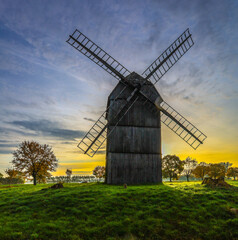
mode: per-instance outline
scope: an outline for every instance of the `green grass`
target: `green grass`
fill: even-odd
[[[231,180],[229,183],[237,186],[233,189],[211,189],[204,186],[199,182],[167,183],[156,185],[128,186],[127,190],[120,186],[110,186],[103,184],[92,183],[80,184],[64,184],[65,188],[57,190],[53,189],[41,190],[51,185],[41,184],[36,186],[30,185],[17,185],[11,188],[0,186],[0,239],[79,239],[176,239],[238,239],[238,217],[231,213],[230,208],[238,208],[238,183]]]

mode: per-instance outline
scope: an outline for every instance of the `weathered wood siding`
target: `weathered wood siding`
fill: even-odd
[[[107,163],[107,184],[121,184],[125,183],[130,184],[156,183],[161,182],[161,176],[160,172],[161,166],[161,157],[157,154],[149,154],[127,153],[110,153],[109,151],[108,156]]]
[[[137,101],[116,127],[113,132],[109,135],[107,140],[106,171],[106,182],[109,184],[121,184],[125,183],[130,184],[157,183],[162,181],[161,168],[161,129],[160,114],[155,115],[148,110],[142,103],[142,101]],[[123,87],[123,84],[119,83],[108,98],[108,105],[114,99]],[[116,101],[114,110],[116,110],[129,94],[125,93],[126,94]],[[110,124],[109,128],[113,127],[117,120],[112,121],[113,114],[110,110],[107,117]],[[153,91],[158,92],[153,87]]]

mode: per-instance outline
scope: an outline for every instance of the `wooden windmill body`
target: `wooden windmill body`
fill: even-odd
[[[78,145],[79,149],[87,155],[92,156],[102,147],[106,145],[106,183],[111,184],[133,184],[156,183],[162,182],[161,159],[161,122],[163,123],[173,131],[193,148],[196,149],[206,139],[205,135],[179,113],[163,100],[161,96],[155,87],[155,85],[163,76],[194,44],[190,33],[188,29],[175,40],[141,75],[131,72],[83,34],[76,29],[73,34],[69,36],[68,43],[120,81],[108,97],[107,107],[105,111],[94,124]]]
[[[142,103],[144,103],[143,99],[138,99],[129,110],[122,118],[119,122],[114,131],[113,130],[107,139],[106,156],[106,182],[109,184],[121,184],[125,183],[129,184],[152,183],[157,183],[162,181],[161,162],[161,132],[160,111],[155,114],[148,110],[147,106]],[[116,101],[112,110],[111,108],[106,116],[109,123],[108,128],[109,132],[117,123],[118,119],[113,119],[114,115],[113,112],[118,110],[119,107],[125,102],[127,97],[131,94],[132,90],[128,89],[128,91],[123,93],[120,98],[116,99],[116,97],[125,86],[119,82],[108,98],[108,107]],[[156,97],[160,96],[154,85],[148,82],[142,86],[150,90]],[[127,77],[127,81],[134,81],[141,78],[138,74],[132,73]]]

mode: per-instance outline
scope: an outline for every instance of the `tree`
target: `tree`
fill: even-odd
[[[225,173],[227,173],[228,170],[233,164],[229,162],[222,162],[219,164],[224,165],[225,169]]]
[[[5,170],[5,172],[8,176],[10,186],[11,184],[13,179],[17,177],[18,175],[18,171],[16,171],[16,170],[12,168],[9,168]]]
[[[69,183],[70,181],[70,179],[72,174],[72,170],[68,169],[66,170],[67,180]]]
[[[203,180],[205,176],[206,175],[208,174],[210,167],[209,169],[209,164],[205,163],[206,162],[201,162],[193,171],[193,175],[197,178],[201,178]]]
[[[105,167],[103,166],[97,166],[93,171],[93,175],[100,179],[101,178],[105,178]]]
[[[46,183],[48,178],[52,177],[50,176],[52,175],[48,172],[45,172],[43,169],[42,173],[40,170],[38,174],[37,173],[37,178],[36,176],[37,183]]]
[[[164,178],[168,178],[169,177],[171,183],[172,179],[178,178],[179,174],[183,171],[183,165],[184,165],[183,161],[180,160],[178,156],[174,155],[167,155],[163,157],[162,162],[162,173]]]
[[[188,182],[192,174],[194,169],[195,169],[198,163],[197,162],[195,159],[190,159],[192,158],[188,157],[183,161],[184,163],[184,169],[182,173],[182,174],[186,176]]]
[[[70,178],[72,174],[72,170],[68,169],[67,169],[65,173],[66,173],[67,177],[69,177]]]
[[[70,178],[72,174],[72,170],[68,169],[66,171],[67,178],[68,176]]]
[[[3,178],[3,174],[1,172],[0,174],[0,178]]]
[[[58,161],[55,156],[52,150],[52,148],[45,144],[44,145],[40,145],[40,144],[34,141],[23,141],[19,146],[17,150],[13,152],[13,159],[12,163],[13,163],[15,169],[21,172],[26,176],[24,177],[30,177],[32,176],[34,181],[34,185],[36,185],[37,181],[40,182],[50,175],[49,171],[52,172],[52,171],[56,171]]]
[[[226,175],[228,176],[226,177],[233,177],[235,181],[236,176],[238,179],[238,168],[232,167],[230,167],[227,171]]]
[[[210,164],[208,174],[209,177],[216,179],[218,178],[225,177],[225,166],[223,164],[217,163],[219,164]]]

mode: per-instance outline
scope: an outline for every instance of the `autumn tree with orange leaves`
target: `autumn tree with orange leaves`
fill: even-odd
[[[193,175],[197,178],[201,178],[203,180],[206,175],[207,175],[210,169],[209,164],[205,163],[206,162],[201,162],[201,163],[197,165],[197,166],[193,171]]]
[[[172,179],[178,179],[179,175],[180,175],[184,168],[184,162],[180,160],[180,159],[178,156],[174,155],[167,155],[163,157],[162,162],[162,174],[164,178],[169,178],[171,183]]]
[[[18,171],[23,173],[25,177],[33,177],[34,183],[35,186],[38,180],[38,182],[43,182],[47,179],[45,178],[50,176],[50,172],[55,171],[58,165],[58,161],[55,156],[50,146],[46,144],[42,145],[34,141],[23,141],[19,146],[17,150],[13,152],[13,159],[12,163],[15,169]]]
[[[220,163],[216,163],[218,164],[210,164],[209,167],[208,176],[214,179],[220,178],[224,178],[225,176],[225,168],[224,164]]]
[[[17,177],[19,173],[18,171],[12,168],[13,169],[9,168],[5,170],[5,172],[8,176],[9,180],[9,185],[11,185],[13,179]]]
[[[228,170],[226,175],[228,176],[226,177],[233,177],[235,181],[236,178],[238,178],[238,168],[234,167],[230,167]]]

